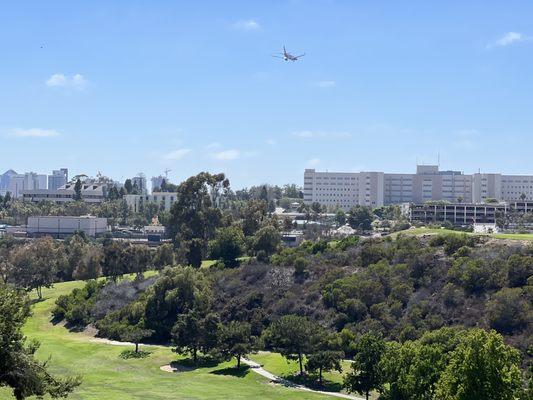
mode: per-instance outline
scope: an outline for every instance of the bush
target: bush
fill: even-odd
[[[125,359],[130,359],[134,358],[135,359],[139,359],[148,357],[151,353],[151,352],[139,350],[140,351],[136,352],[133,350],[125,350],[120,353],[120,358]]]
[[[531,313],[531,306],[524,298],[522,289],[518,288],[505,288],[494,294],[494,295],[487,305],[487,316],[491,327],[502,333],[510,334],[526,326],[528,322],[528,317]]]
[[[87,326],[91,321],[91,309],[96,300],[97,296],[105,285],[105,281],[89,280],[83,288],[80,289],[76,288],[68,295],[61,295],[56,301],[56,305],[52,312],[54,319],[59,320],[65,319],[68,324],[76,326]]]
[[[359,236],[347,236],[339,241],[335,246],[335,249],[340,251],[344,251],[348,249],[350,247],[356,246],[359,242],[360,240]]]
[[[294,264],[295,274],[299,276],[305,274],[307,266],[308,266],[308,262],[305,258],[301,257],[298,257],[294,262]]]

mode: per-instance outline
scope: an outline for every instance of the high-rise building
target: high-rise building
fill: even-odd
[[[10,184],[10,181],[12,177],[18,175],[14,170],[11,169],[7,171],[4,174],[0,175],[0,189],[5,189],[7,190]]]
[[[160,175],[159,176],[151,178],[151,189],[153,193],[156,190],[160,190],[163,181],[166,181],[166,178]]]
[[[51,175],[48,176],[48,189],[55,190],[64,185],[68,182],[68,169],[66,168],[62,168],[58,170],[53,170]]]
[[[136,185],[138,192],[139,190],[139,194],[148,194],[146,177],[141,173],[131,179],[132,184],[135,188]]]
[[[437,165],[419,165],[415,174],[409,174],[374,172],[345,173],[327,172],[317,172],[313,169],[306,169],[304,173],[304,201],[309,204],[315,202],[327,205],[338,206],[344,209],[348,209],[356,205],[365,205],[375,207],[383,205],[406,203],[410,202],[419,203],[430,201],[445,201],[453,203],[481,203],[489,199],[510,202],[524,200],[533,200],[533,175],[504,175],[496,173],[490,174],[464,174],[459,171],[441,171]]]

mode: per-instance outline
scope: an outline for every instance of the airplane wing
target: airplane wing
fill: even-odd
[[[303,54],[295,56],[296,59],[300,58],[306,55],[305,54],[304,52]]]
[[[279,55],[272,54],[272,58],[273,57],[282,59],[285,58]]]

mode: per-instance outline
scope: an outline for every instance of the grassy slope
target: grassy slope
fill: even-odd
[[[250,371],[242,377],[212,372],[234,366],[234,361],[213,367],[178,373],[169,373],[159,370],[161,366],[178,358],[169,348],[159,347],[151,347],[152,354],[148,358],[124,360],[118,357],[125,347],[90,342],[88,337],[82,333],[71,333],[60,325],[53,326],[50,322],[50,312],[58,295],[69,293],[73,288],[82,286],[84,282],[68,282],[55,285],[53,289],[44,290],[45,301],[35,304],[32,316],[25,327],[25,332],[28,338],[39,340],[42,344],[37,356],[43,359],[53,356],[50,363],[52,371],[63,374],[82,374],[84,383],[68,398],[73,399],[115,400],[132,399],[246,399],[254,398],[269,399],[318,399],[327,397],[282,387],[270,385],[266,379]],[[0,387],[0,399],[11,399],[10,391]]]
[[[465,232],[446,229],[422,228],[416,228],[396,233],[396,235],[401,233],[402,234],[420,235],[427,234],[461,234]],[[501,233],[486,235],[492,238],[498,239],[517,240],[529,241],[533,241],[533,234],[521,234]],[[467,232],[465,233],[469,235],[473,235],[473,233]]]

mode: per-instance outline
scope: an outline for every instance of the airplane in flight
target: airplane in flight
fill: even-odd
[[[305,54],[305,53],[295,56],[286,51],[285,46],[283,46],[283,52],[281,53],[276,53],[272,55],[273,57],[278,58],[284,59],[286,61],[296,61],[300,58],[306,55]]]

